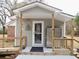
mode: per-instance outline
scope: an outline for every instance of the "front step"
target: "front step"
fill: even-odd
[[[47,52],[21,52],[21,54],[30,55],[70,55],[70,51],[68,50],[63,50],[58,49],[54,50],[50,52],[46,51]]]
[[[39,55],[70,55],[70,50],[68,49],[63,48],[59,49],[46,48],[43,48],[44,51],[42,52],[30,52],[31,48],[32,47],[28,47],[21,51],[21,54],[27,54],[34,55],[32,54],[36,55],[34,54]]]
[[[53,55],[53,53],[49,53],[39,52],[23,52],[20,54],[29,55]]]

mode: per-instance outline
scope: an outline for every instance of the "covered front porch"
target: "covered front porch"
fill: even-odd
[[[30,53],[30,50],[32,47],[43,47],[43,49],[44,51],[42,52],[46,52],[47,51],[52,53],[54,51],[61,50],[59,51],[66,49],[69,51],[72,51],[69,53],[71,53],[73,52],[73,34],[71,39],[69,39],[65,38],[66,34],[66,22],[70,20],[71,20],[72,17],[65,14],[61,12],[59,11],[61,10],[51,7],[50,7],[44,4],[37,2],[38,3],[34,3],[26,6],[19,9],[14,10],[14,11],[16,15],[15,18],[16,16],[15,22],[16,20],[15,35],[16,39],[15,40],[15,46],[20,46],[20,49],[27,53],[28,49]],[[22,47],[23,49],[23,44],[25,45],[25,49],[23,50]],[[29,46],[31,48],[29,49],[28,48]],[[29,7],[30,5],[30,9]],[[56,51],[55,53],[57,53]]]
[[[29,54],[34,55],[35,54],[42,55],[40,54],[45,55],[70,55],[72,52],[72,42],[73,44],[72,39],[65,38],[66,32],[65,34],[66,30],[66,22],[64,25],[64,22],[57,20],[54,19],[53,16],[52,17],[53,19],[29,19],[29,20],[26,18],[24,18],[22,22],[24,23],[22,24],[23,28],[22,26],[23,29],[26,28],[26,31],[22,30],[22,38],[25,33],[25,38],[26,36],[25,40],[25,49],[22,49],[22,54]],[[34,26],[35,28],[37,24],[37,27],[41,26],[41,29],[39,27],[40,30],[37,31],[39,31],[39,32],[37,32],[33,31],[37,29],[34,29]],[[36,39],[35,35],[39,35],[40,33],[40,31],[43,33],[41,33],[41,37],[38,36]],[[38,49],[35,49],[38,51],[33,50],[35,51],[31,51],[32,47],[33,49],[34,47]],[[42,51],[41,53],[38,47],[42,47]],[[21,45],[20,43],[21,46],[24,42],[22,41],[20,41]],[[53,26],[51,26],[54,25],[54,30],[52,30]],[[54,20],[54,24],[53,24],[53,20]],[[26,25],[25,27],[23,25]],[[31,24],[29,25],[26,24]],[[52,32],[53,31],[55,32]],[[53,35],[55,36],[52,36]],[[35,40],[37,41],[34,41]]]
[[[67,43],[66,42],[66,38],[64,38],[66,34],[66,24],[63,23],[65,22],[57,20],[53,18],[53,17],[52,15],[52,19],[41,19],[43,18],[39,19],[38,18],[36,19],[32,19],[28,18],[30,19],[25,18],[21,18],[24,20],[21,20],[22,23],[22,26],[21,23],[17,25],[19,26],[20,24],[22,27],[17,27],[20,29],[23,29],[21,30],[20,30],[19,34],[23,37],[21,38],[25,37],[26,41],[25,40],[26,44],[26,47],[41,47],[52,48],[56,47],[54,48],[65,48]],[[16,45],[19,44],[18,45],[22,44],[23,42],[19,40],[20,42],[20,44],[18,43],[16,43]],[[16,33],[17,35],[18,37],[18,33]],[[17,41],[15,42],[19,42],[18,41],[16,38]],[[51,29],[55,28],[54,29],[54,30]],[[19,31],[17,30],[16,30],[17,32]],[[54,21],[54,25],[53,23]],[[21,32],[23,33],[20,33]],[[70,41],[71,43],[71,40]]]

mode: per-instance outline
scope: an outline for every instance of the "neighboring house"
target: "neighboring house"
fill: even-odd
[[[23,24],[22,29],[22,37],[26,37],[27,41],[26,40],[27,46],[28,47],[52,47],[52,38],[53,40],[52,34],[53,28],[52,30],[53,25],[55,28],[54,33],[55,31],[55,37],[60,38],[62,38],[66,36],[66,22],[70,21],[73,17],[73,16],[62,12],[62,10],[54,7],[52,6],[50,6],[44,3],[37,1],[30,3],[25,5],[18,8],[16,8],[12,11],[16,14],[10,18],[15,21],[15,38],[16,36],[15,42],[15,46],[20,46],[20,41],[21,40],[16,38],[19,37],[20,39],[20,34],[21,28],[20,19],[21,17],[19,16],[22,12],[22,18],[21,22],[22,20],[22,26]],[[54,24],[53,22],[54,19]]]
[[[5,24],[5,26],[7,30],[7,39],[10,40],[14,40],[15,38],[15,27],[16,23],[15,25],[15,20],[13,20],[9,21],[9,22]]]

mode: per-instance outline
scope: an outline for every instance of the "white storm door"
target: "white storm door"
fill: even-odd
[[[44,25],[43,21],[33,21],[33,37],[32,46],[39,46],[37,47],[42,46],[43,46],[43,33]]]

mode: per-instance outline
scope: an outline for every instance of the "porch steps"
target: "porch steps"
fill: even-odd
[[[57,55],[61,55],[61,54],[56,54],[55,52],[50,52],[52,53],[48,52],[50,53],[46,52],[20,52],[20,55],[40,55],[45,56],[54,55],[52,56]],[[74,56],[78,58],[79,59],[79,52],[77,55],[76,52]],[[62,55],[64,55],[66,54],[62,54]],[[71,55],[69,54],[68,54],[69,56]]]
[[[53,53],[49,53],[39,52],[23,52],[20,54],[25,55],[53,55]]]

